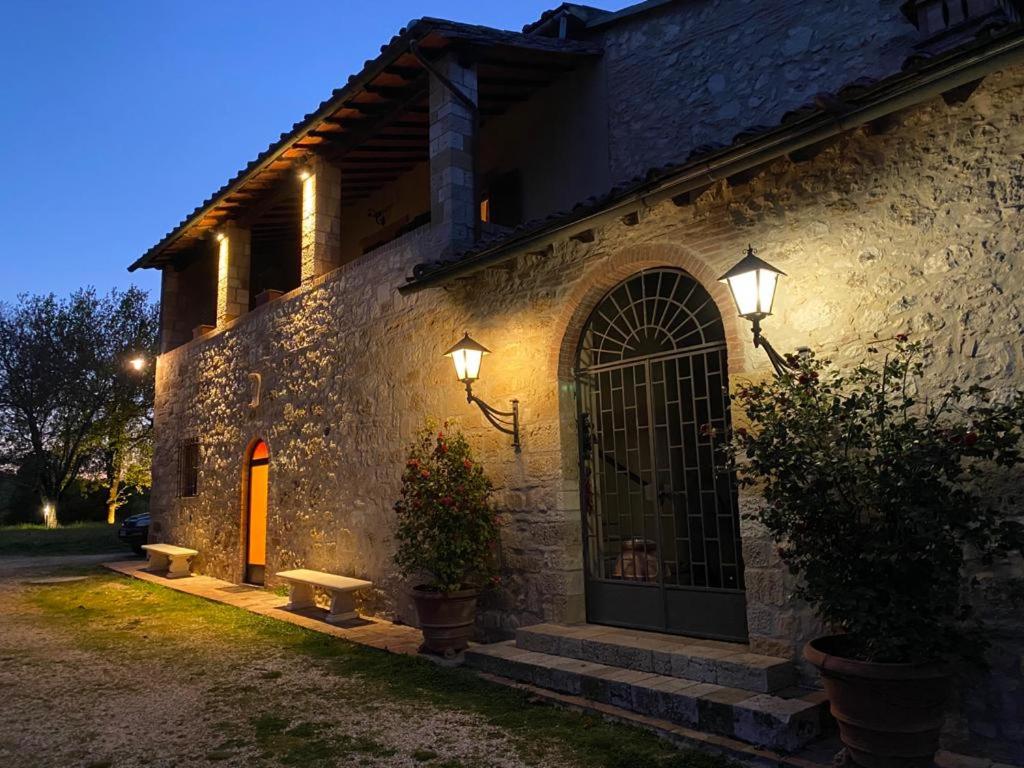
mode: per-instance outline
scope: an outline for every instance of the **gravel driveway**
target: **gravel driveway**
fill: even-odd
[[[413,659],[362,648],[299,628],[99,570],[93,557],[0,559],[0,764],[3,768],[142,766],[370,766],[446,768],[502,768],[576,766],[678,767],[692,764],[649,734],[567,712],[533,705],[520,695]],[[86,578],[48,585],[28,583],[41,577],[77,574]],[[719,768],[716,759],[702,756],[700,768]],[[624,744],[640,757],[623,759],[619,752]]]

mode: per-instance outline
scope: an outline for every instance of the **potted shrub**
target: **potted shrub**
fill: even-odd
[[[439,432],[427,425],[410,447],[402,479],[401,497],[395,505],[397,517],[395,562],[404,576],[414,578],[425,577],[428,581],[413,588],[413,595],[424,640],[423,650],[450,657],[466,648],[473,631],[477,599],[482,588],[498,581],[494,573],[499,520],[490,500],[492,485],[480,466],[474,462],[466,436],[446,425]]]
[[[1023,547],[1022,525],[1006,516],[1021,456],[1024,397],[1020,392],[999,400],[981,386],[946,388],[932,395],[924,394],[925,350],[900,335],[887,355],[869,348],[873,356],[847,373],[810,355],[788,358],[795,370],[769,381],[738,387],[737,400],[750,428],[736,428],[730,447],[742,483],[757,486],[766,503],[756,516],[777,542],[781,558],[798,580],[795,595],[807,601],[835,634],[811,641],[805,649],[805,658],[818,667],[849,758],[861,766],[931,765],[944,717],[952,662],[981,659],[985,639],[965,597],[965,549],[986,560]]]

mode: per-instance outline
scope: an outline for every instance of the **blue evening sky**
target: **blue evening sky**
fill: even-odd
[[[475,1],[466,0],[270,2],[266,0],[0,0],[0,302],[25,292],[64,294],[86,284],[102,290],[136,284],[157,293],[157,273],[149,270],[128,274],[126,267],[219,186],[340,85],[412,18],[434,16],[518,30],[557,0]],[[616,0],[603,7],[620,8],[629,3]]]

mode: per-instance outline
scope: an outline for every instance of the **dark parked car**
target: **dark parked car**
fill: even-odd
[[[124,518],[118,532],[118,538],[124,543],[130,545],[137,554],[143,554],[142,545],[147,543],[150,521],[150,513],[140,513]]]

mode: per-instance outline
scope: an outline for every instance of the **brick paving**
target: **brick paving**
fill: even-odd
[[[419,629],[374,618],[362,618],[340,625],[328,624],[324,619],[326,611],[319,609],[292,611],[285,609],[288,598],[260,588],[247,588],[208,576],[194,575],[186,578],[170,579],[144,571],[147,562],[137,560],[103,563],[104,567],[121,574],[166,587],[170,589],[228,605],[362,645],[400,654],[416,655],[422,641]]]

